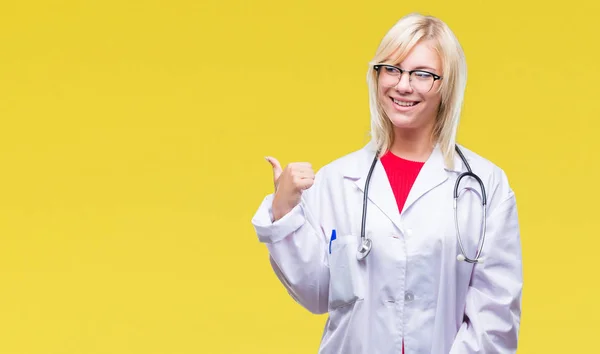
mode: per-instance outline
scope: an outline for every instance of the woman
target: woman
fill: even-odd
[[[515,197],[503,170],[479,155],[454,143],[466,82],[466,64],[460,44],[445,23],[433,17],[411,14],[401,19],[384,37],[369,67],[368,78],[371,111],[372,141],[363,148],[327,164],[315,176],[309,163],[291,163],[284,170],[275,158],[267,158],[273,167],[277,191],[263,200],[252,221],[260,241],[266,244],[274,271],[294,299],[311,312],[329,314],[321,342],[320,353],[491,353],[515,353],[521,316],[522,270],[520,234]],[[453,206],[456,181],[459,187],[456,225]],[[472,175],[457,179],[470,168],[480,179],[485,191]],[[481,263],[477,258],[483,230],[485,234]]]

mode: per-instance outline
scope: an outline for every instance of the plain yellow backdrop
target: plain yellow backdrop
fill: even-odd
[[[369,124],[366,78],[367,65],[382,36],[402,16],[413,11],[439,16],[452,27],[465,49],[470,75],[458,141],[504,168],[517,195],[522,231],[525,277],[520,353],[596,353],[600,314],[598,186],[600,53],[597,45],[599,2],[576,0],[553,5],[546,1],[316,1],[117,0],[6,1],[0,5],[0,354],[67,354],[316,353],[326,316],[313,316],[292,301],[271,271],[265,248],[259,244],[250,221],[260,201],[272,189],[271,170],[263,156],[274,155],[283,163],[308,160],[316,169],[366,143]]]

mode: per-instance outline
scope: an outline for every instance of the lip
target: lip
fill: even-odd
[[[390,96],[391,103],[395,110],[402,112],[410,111],[411,110],[418,106],[418,105],[420,102],[421,101],[416,101],[403,99],[395,98]],[[401,106],[395,103],[394,100],[400,101],[403,102],[415,102],[416,104],[412,106],[407,107],[403,106]]]

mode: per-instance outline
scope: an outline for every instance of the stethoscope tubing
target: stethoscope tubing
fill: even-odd
[[[453,195],[453,203],[455,227],[461,254],[456,257],[460,261],[464,261],[468,263],[483,263],[483,258],[481,254],[485,242],[486,224],[486,212],[487,198],[484,184],[478,175],[472,172],[471,168],[462,152],[456,144],[455,148],[461,159],[467,168],[467,172],[461,173],[458,177],[455,183]],[[482,231],[480,235],[480,243],[477,250],[475,258],[468,258],[466,254],[460,233],[458,222],[458,213],[457,209],[459,194],[459,190],[460,181],[466,177],[471,177],[475,179],[479,185],[482,193]],[[371,251],[372,241],[365,236],[368,199],[368,190],[372,174],[378,160],[379,155],[379,151],[377,151],[373,160],[365,182],[361,227],[361,243],[357,255],[357,260],[363,260]]]

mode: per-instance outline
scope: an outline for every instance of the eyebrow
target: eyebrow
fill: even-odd
[[[437,72],[437,69],[432,68],[431,66],[424,65],[420,65],[410,70],[427,70],[435,72]],[[390,65],[396,66],[400,68],[400,64],[390,60],[385,60],[383,61],[384,63],[386,62],[390,63]],[[407,69],[402,69],[402,68],[400,69],[405,70]]]
[[[437,74],[438,70],[432,67],[421,65],[422,66],[418,66],[410,70],[425,70],[430,71]],[[400,63],[394,63],[390,65],[392,65],[400,68]],[[404,69],[402,70],[406,70],[408,69]]]
[[[425,66],[418,66],[412,69],[413,70],[425,70],[430,71],[434,73],[436,73],[438,70],[431,67]]]

